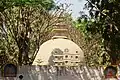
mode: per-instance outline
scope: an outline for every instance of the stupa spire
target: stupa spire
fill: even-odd
[[[53,32],[53,36],[63,36],[68,37],[68,26],[65,22],[63,17],[60,17],[58,21],[54,26]]]

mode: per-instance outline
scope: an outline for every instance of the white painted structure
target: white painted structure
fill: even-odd
[[[54,65],[59,66],[68,65],[66,66],[71,66],[77,64],[76,66],[77,66],[84,61],[84,54],[80,47],[72,41],[68,39],[65,38],[67,37],[61,36],[54,36],[52,39],[47,41],[41,45],[37,55],[36,56],[35,61],[34,59],[33,65],[51,65],[53,61]]]

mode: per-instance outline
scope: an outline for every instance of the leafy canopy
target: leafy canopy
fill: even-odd
[[[95,20],[94,24],[88,27],[88,28],[91,33],[96,33],[94,34],[99,33],[101,35],[102,35],[105,52],[106,50],[108,54],[109,54],[111,63],[113,64],[117,64],[118,61],[119,63],[120,57],[120,53],[119,55],[120,49],[120,22],[119,24],[120,20],[120,0],[85,0],[88,2],[85,5],[87,9],[88,7],[91,18],[93,18]]]
[[[54,0],[0,0],[0,12],[4,11],[6,9],[14,6],[18,6],[31,5],[40,5],[47,10],[51,10],[54,6],[55,8],[55,4]]]

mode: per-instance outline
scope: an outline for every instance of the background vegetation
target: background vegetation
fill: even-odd
[[[59,6],[53,1],[55,0],[4,0],[6,1],[2,0],[0,2],[0,53],[0,64],[3,65],[10,62],[15,64],[18,65],[27,65],[27,64],[31,65],[39,49],[39,46],[44,42],[51,38],[50,34],[55,24],[59,23],[61,17],[65,19],[61,20],[66,23],[66,24],[71,26],[69,28],[68,26],[69,38],[72,40],[76,43],[81,47],[85,54],[85,58],[86,64],[91,65],[101,65],[118,64],[120,60],[120,53],[119,55],[120,49],[120,22],[119,24],[120,18],[119,19],[120,14],[120,10],[119,9],[120,5],[120,1],[118,0],[86,0],[87,2],[85,5],[85,9],[88,9],[89,11],[90,16],[85,15],[84,12],[80,12],[80,17],[75,21],[74,22],[71,16],[71,15],[67,9],[68,9],[70,5],[66,4],[60,4]]]

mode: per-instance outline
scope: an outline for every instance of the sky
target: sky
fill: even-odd
[[[60,2],[58,3],[65,3],[72,4],[70,7],[70,8],[72,11],[72,15],[73,19],[78,19],[76,18],[80,16],[79,13],[80,11],[84,11],[87,15],[88,13],[88,11],[83,9],[84,7],[85,2],[86,4],[86,0],[57,0],[55,0]]]

